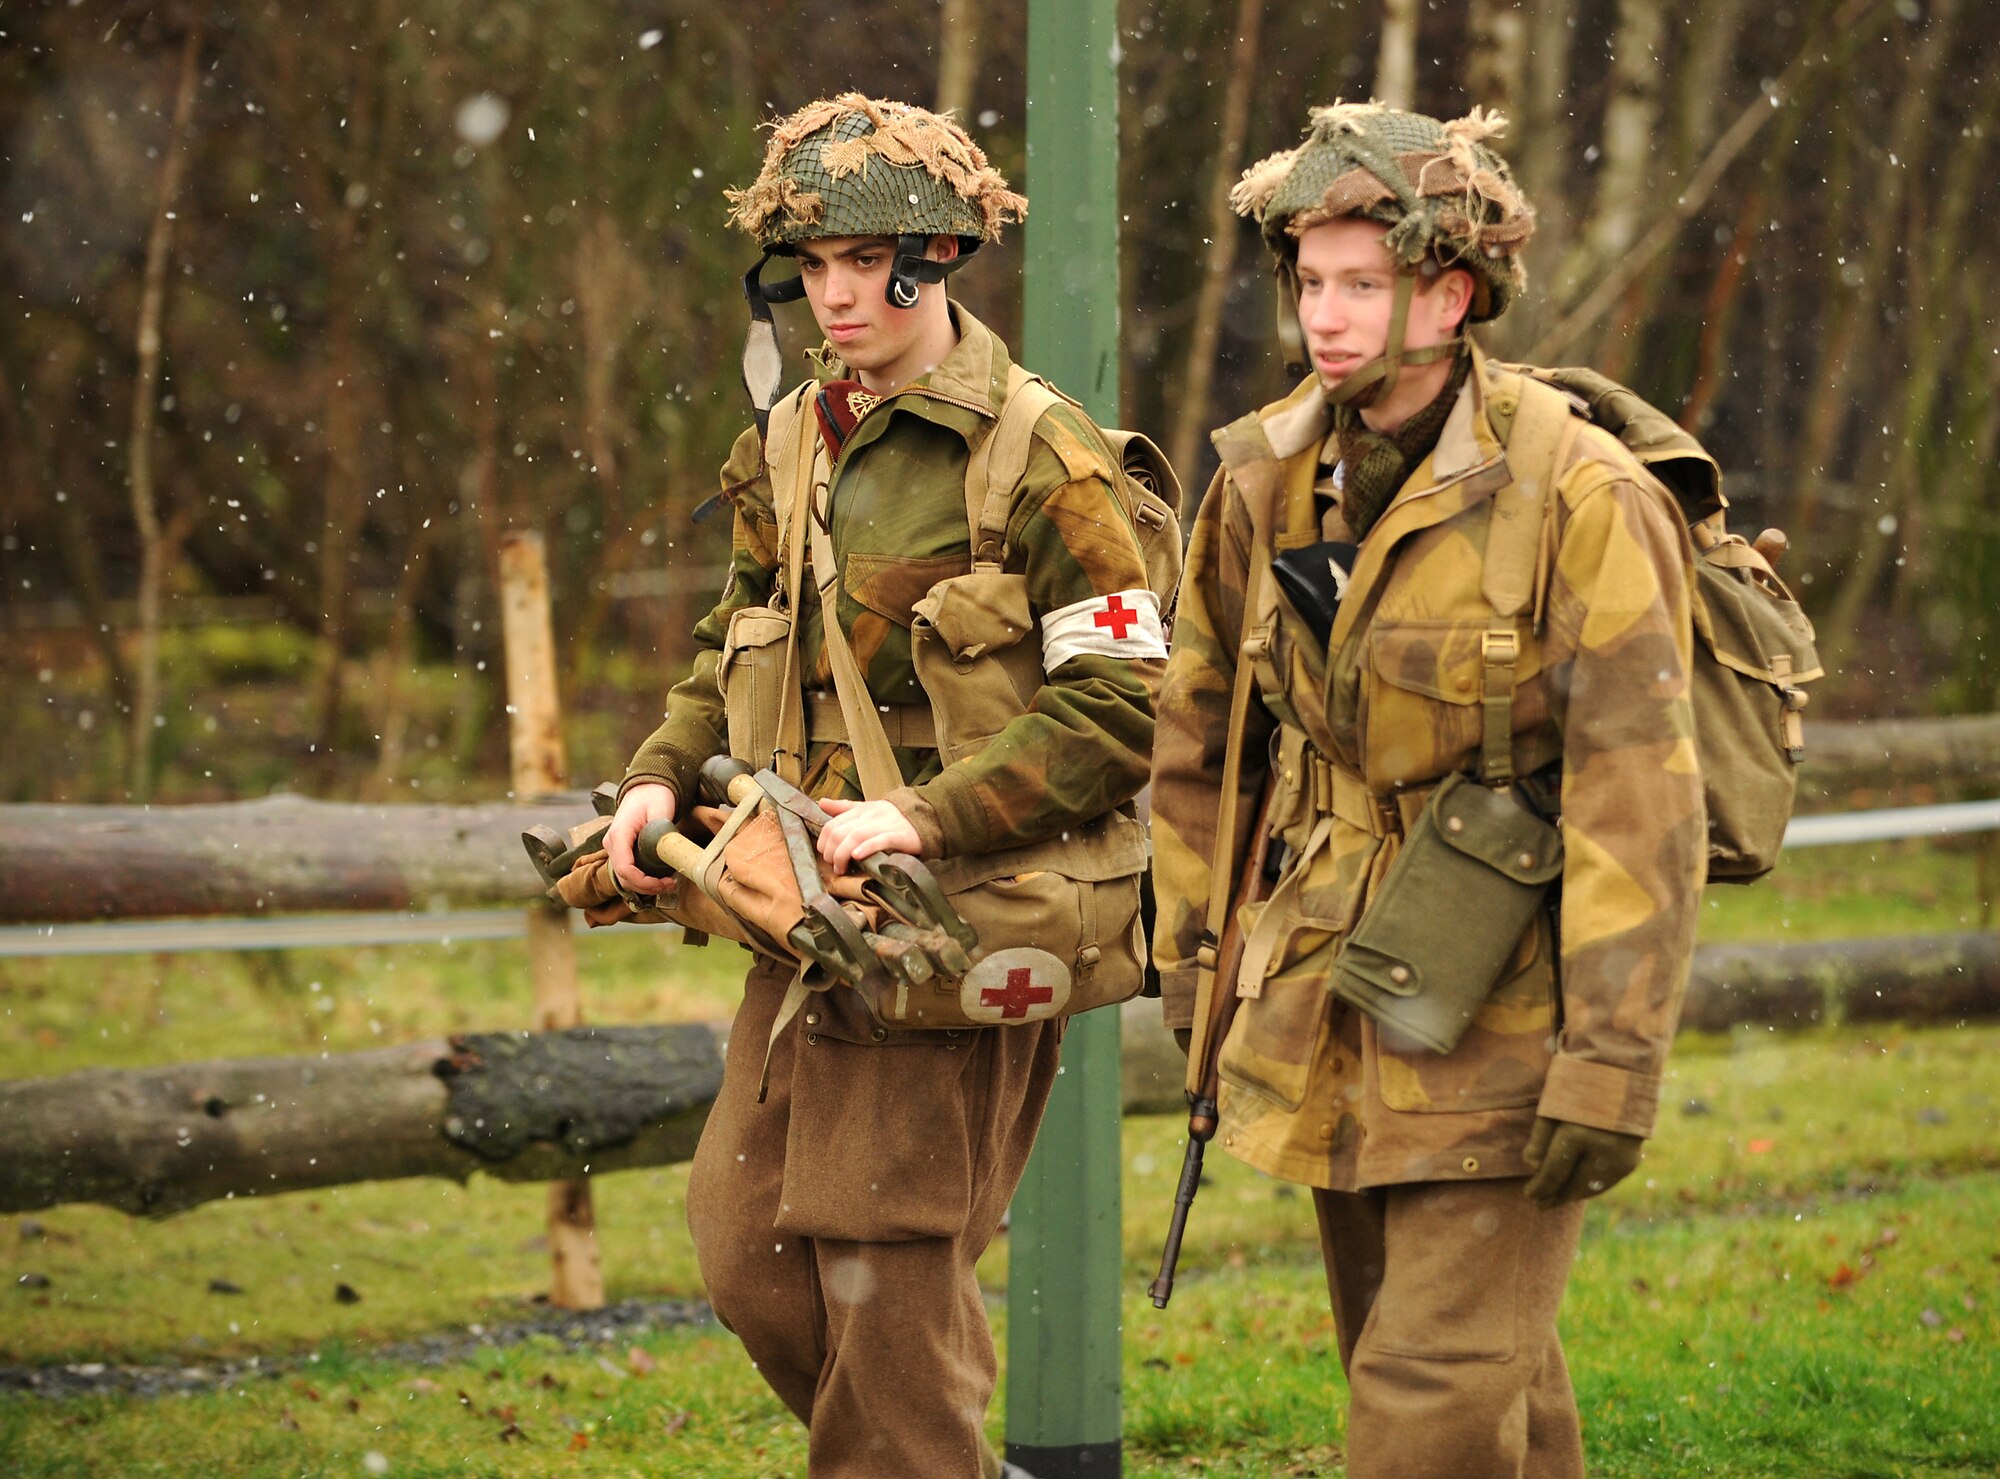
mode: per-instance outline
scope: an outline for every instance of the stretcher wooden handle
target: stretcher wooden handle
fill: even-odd
[[[704,849],[680,832],[673,820],[661,819],[648,824],[640,833],[634,847],[635,860],[642,871],[653,877],[682,876],[693,879],[700,871]]]

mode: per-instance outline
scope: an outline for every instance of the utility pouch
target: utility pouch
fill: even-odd
[[[1329,990],[1368,1014],[1399,1041],[1446,1053],[1453,1050],[1502,974],[1562,867],[1560,829],[1531,810],[1514,787],[1494,788],[1457,773],[1438,785],[1387,871],[1378,892],[1335,960]]]
[[[746,607],[731,613],[717,668],[717,678],[726,718],[729,754],[759,769],[770,765],[777,745],[791,623],[789,614],[767,607]]]

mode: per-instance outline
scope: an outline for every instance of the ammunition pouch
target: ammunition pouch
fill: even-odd
[[[1563,851],[1559,828],[1529,808],[1516,787],[1492,788],[1463,775],[1452,775],[1439,785],[1411,828],[1369,906],[1336,957],[1329,990],[1368,1014],[1396,1045],[1415,1044],[1442,1054],[1452,1051],[1505,970],[1562,869]],[[1477,920],[1477,928],[1455,927],[1452,920]]]
[[[789,613],[769,607],[746,607],[731,613],[717,667],[717,682],[722,695],[730,754],[756,767],[770,766],[779,738],[779,717],[792,622]]]

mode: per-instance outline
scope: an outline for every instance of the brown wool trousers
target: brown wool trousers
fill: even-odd
[[[1355,1193],[1313,1191],[1341,1359],[1351,1387],[1346,1454],[1348,1479],[1580,1479],[1584,1472],[1578,1416],[1555,1323],[1584,1217],[1580,1202],[1545,1212],[1522,1196],[1523,1179],[1405,1184]]]
[[[840,989],[815,996],[777,1039],[765,1102],[756,1102],[767,1042],[788,977],[761,966],[752,973],[730,1035],[723,1082],[692,1163],[687,1199],[689,1224],[710,1301],[780,1399],[807,1425],[810,1479],[978,1479],[999,1469],[982,1427],[996,1378],[994,1348],[974,1270],[1020,1179],[1055,1076],[1060,1034],[1057,1024],[988,1029],[877,1045],[857,997]]]

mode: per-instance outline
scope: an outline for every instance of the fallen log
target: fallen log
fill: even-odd
[[[1855,792],[1877,792],[1892,796],[1949,799],[1965,794],[1991,795],[2000,785],[2000,714],[1941,718],[1808,722],[1805,727],[1805,758],[1801,766],[1799,800],[1801,810],[1823,809],[1846,802]]]
[[[0,806],[0,922],[41,923],[168,916],[249,915],[319,910],[396,910],[530,900],[542,886],[520,842],[520,833],[538,823],[564,828],[589,816],[589,799],[579,794],[462,806],[343,804],[281,794],[246,802],[160,807],[31,804]]]
[[[464,1180],[475,1170],[518,1182],[675,1163],[690,1157],[720,1080],[724,1024],[580,1029],[562,1033],[465,1035],[340,1056],[219,1061],[145,1070],[93,1070],[57,1078],[0,1082],[0,1124],[8,1128],[0,1170],[0,1215],[88,1200],[155,1217],[217,1199],[424,1175]],[[1825,1024],[1894,1021],[1936,1024],[2000,1017],[2000,934],[1969,933],[1804,944],[1705,946],[1698,950],[1682,1017],[1682,1029],[1720,1031],[1742,1024],[1797,1029]],[[1122,1007],[1122,1107],[1126,1114],[1182,1112],[1184,1059],[1164,1026],[1159,1001],[1141,999]]]
[[[520,832],[537,823],[564,828],[589,815],[583,795],[459,806],[346,804],[277,795],[250,802],[154,807],[35,804],[0,806],[0,923],[44,924],[103,919],[348,910],[385,910],[524,901],[540,889],[519,842]],[[1808,723],[1799,797],[1802,812],[1847,804],[1857,792],[1900,798],[1991,792],[2000,785],[2000,714],[1938,719]]]
[[[1835,940],[1793,945],[1745,944],[1700,946],[1681,1017],[1681,1029],[1719,1031],[1743,1024],[1801,1028],[1823,1024],[1892,1021],[1931,1026],[2000,1016],[2000,933],[1967,932],[1958,934]]]
[[[98,1202],[135,1214],[160,1217],[215,1199],[426,1175],[465,1180],[476,1170],[510,1181],[542,1181],[689,1158],[722,1076],[718,1030],[700,1023],[559,1032],[469,1034],[337,1056],[222,1060],[143,1070],[91,1070],[55,1078],[0,1083],[0,1124],[6,1127],[6,1154],[0,1157],[0,1213],[24,1212],[69,1202]]]

